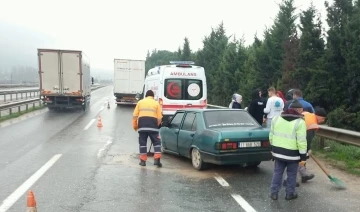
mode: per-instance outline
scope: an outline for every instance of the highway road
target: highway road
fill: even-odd
[[[131,128],[132,106],[116,106],[112,94],[112,87],[108,86],[93,92],[90,110],[85,113],[78,111],[50,112],[46,110],[38,111],[18,121],[3,123],[0,128],[0,211],[25,211],[26,203],[26,192],[29,188],[34,192],[39,212],[83,212],[105,212],[120,212],[159,211],[163,212],[218,211],[234,212],[239,211],[305,211],[360,211],[359,197],[360,193],[360,182],[358,178],[343,173],[327,166],[332,173],[343,181],[347,186],[347,190],[337,190],[328,179],[312,161],[308,161],[308,168],[314,172],[316,176],[312,182],[303,184],[298,188],[299,198],[291,201],[285,201],[284,188],[278,201],[272,201],[268,195],[272,172],[273,162],[265,162],[255,169],[232,166],[223,167],[213,166],[208,170],[199,172],[193,169],[189,160],[167,155],[162,158],[163,168],[155,168],[150,157],[146,167],[139,167],[138,162],[138,134]],[[100,129],[96,127],[96,119],[100,114],[103,125]],[[110,101],[110,110],[105,106]]]

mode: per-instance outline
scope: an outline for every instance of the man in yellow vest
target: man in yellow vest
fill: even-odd
[[[269,140],[271,145],[271,152],[275,162],[271,186],[270,190],[271,194],[271,199],[276,200],[278,199],[278,193],[280,190],[284,171],[287,170],[286,200],[297,199],[297,193],[295,192],[296,182],[296,178],[298,171],[299,162],[304,165],[306,161],[307,144],[306,139],[306,125],[302,113],[302,105],[296,100],[291,104],[289,109],[285,109],[280,115],[275,116],[272,120],[269,136]]]
[[[306,125],[307,133],[306,131],[307,149],[307,158],[308,160],[310,153],[311,155],[311,144],[316,132],[318,128],[318,124],[322,124],[325,120],[326,114],[325,110],[322,108],[316,108],[315,111],[315,115],[314,113],[310,113],[306,111],[303,111],[302,114],[304,118]],[[306,165],[305,163],[303,164],[299,164],[299,168],[298,171],[301,177],[301,179],[302,183],[306,183],[309,180],[313,179],[316,176],[313,174],[308,174],[307,172]],[[287,183],[286,178],[283,183],[285,187]],[[296,186],[299,187],[299,183],[297,181]]]
[[[139,133],[139,141],[140,161],[139,165],[146,166],[147,154],[147,139],[149,136],[154,147],[154,165],[157,165],[158,167],[162,167],[162,164],[160,163],[161,153],[161,142],[159,136],[159,127],[161,123],[162,117],[162,113],[160,104],[154,100],[154,93],[152,90],[148,90],[145,96],[146,98],[139,101],[134,109],[132,123],[133,129]]]

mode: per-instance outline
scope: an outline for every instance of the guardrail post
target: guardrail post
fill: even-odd
[[[21,99],[23,99],[23,93],[21,93]]]
[[[21,106],[18,106],[18,113],[22,112],[21,111]]]
[[[9,115],[12,115],[12,108],[9,108]]]
[[[33,103],[33,108],[35,108],[35,103]]]
[[[320,137],[319,146],[321,149],[324,149],[325,145],[325,139],[322,137]]]
[[[26,104],[26,111],[28,111],[28,104]]]

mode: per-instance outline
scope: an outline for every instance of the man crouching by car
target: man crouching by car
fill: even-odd
[[[307,144],[306,135],[306,125],[302,113],[302,106],[296,99],[291,105],[289,109],[285,109],[282,114],[273,118],[270,129],[269,140],[271,145],[273,158],[275,162],[271,186],[271,197],[274,201],[278,199],[278,193],[280,190],[283,178],[283,173],[286,167],[287,170],[286,199],[287,200],[297,199],[297,193],[295,192],[296,182],[296,178],[299,164],[304,165],[306,161]]]

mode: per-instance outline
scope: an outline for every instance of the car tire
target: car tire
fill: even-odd
[[[203,163],[202,156],[199,150],[195,148],[194,147],[191,151],[191,158],[193,167],[197,170],[202,170],[206,169],[207,165],[204,161]]]
[[[255,168],[259,166],[261,163],[261,161],[256,161],[258,162],[252,162],[247,164],[247,167],[251,168]]]

